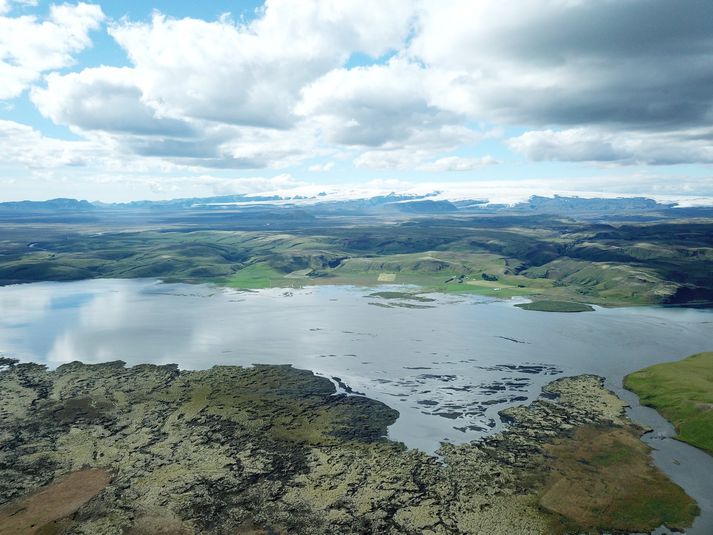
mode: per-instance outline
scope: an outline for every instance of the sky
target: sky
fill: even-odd
[[[706,0],[311,0],[226,1],[140,0],[87,3],[56,3],[37,0],[0,0],[0,201],[70,197],[107,202],[248,193],[306,194],[326,191],[345,196],[370,193],[440,191],[457,196],[510,202],[533,194],[630,195],[713,204],[713,2]]]

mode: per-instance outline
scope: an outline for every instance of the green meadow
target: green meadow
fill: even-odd
[[[675,426],[678,439],[697,447],[713,455],[713,351],[692,356],[680,361],[655,365],[631,374],[625,378],[625,387],[638,395],[642,404],[653,407]]]

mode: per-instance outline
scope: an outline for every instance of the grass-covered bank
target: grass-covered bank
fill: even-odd
[[[704,352],[679,361],[655,365],[631,374],[625,378],[624,386],[638,395],[642,404],[653,407],[675,426],[678,439],[697,447],[713,455],[713,352]]]
[[[527,303],[517,304],[516,307],[531,311],[554,312],[574,313],[592,311],[595,309],[588,304],[566,301],[540,300]]]

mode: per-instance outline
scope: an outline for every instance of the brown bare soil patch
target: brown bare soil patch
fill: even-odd
[[[133,526],[126,531],[124,535],[190,535],[195,532],[190,526],[186,525],[183,521],[164,510],[163,514],[151,515],[145,515],[134,520]]]
[[[0,533],[7,535],[20,535],[37,534],[47,535],[60,532],[69,525],[64,519],[73,513],[104,489],[111,480],[111,476],[107,471],[99,469],[88,469],[72,472],[61,477],[49,485],[41,488],[30,495],[8,504],[0,508]]]
[[[596,530],[604,527],[619,531],[647,532],[663,524],[673,528],[688,527],[697,513],[695,502],[651,464],[647,448],[633,428],[585,426],[578,429],[573,437],[558,440],[545,448],[552,461],[552,471],[540,500],[541,506],[564,517],[554,531],[567,532],[575,525],[581,530]]]

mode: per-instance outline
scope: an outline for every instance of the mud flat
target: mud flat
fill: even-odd
[[[562,378],[547,384],[541,397],[529,405],[506,408],[500,415],[509,424],[499,433],[464,444],[443,444],[438,458],[386,439],[387,428],[399,415],[385,404],[365,397],[336,394],[332,381],[289,366],[217,366],[205,371],[181,371],[174,365],[140,365],[127,368],[121,361],[88,366],[74,361],[49,372],[44,366],[3,359],[0,369],[0,533],[19,522],[10,512],[57,488],[74,497],[73,505],[27,529],[28,533],[116,534],[271,533],[516,534],[602,532],[649,532],[663,524],[680,529],[691,524],[697,512],[696,503],[652,465],[649,448],[639,440],[642,430],[624,416],[624,403],[604,387],[602,378],[591,375]],[[79,470],[93,474],[93,488],[73,489]]]

